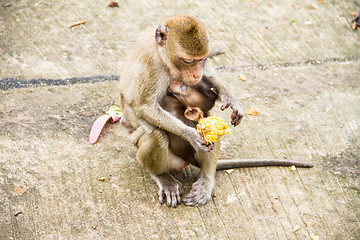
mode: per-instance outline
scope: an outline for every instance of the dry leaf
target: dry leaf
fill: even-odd
[[[255,116],[260,112],[254,107],[250,107],[252,108],[244,112],[246,113],[243,114],[247,115],[250,115]]]
[[[107,5],[110,7],[118,7],[118,2],[112,1]]]
[[[15,186],[14,193],[17,195],[22,195],[27,191],[26,187],[22,186],[17,186],[16,188]]]
[[[247,81],[247,77],[246,76],[242,74],[238,74],[238,78],[242,81]]]
[[[302,226],[296,225],[292,231],[293,232],[294,232],[298,231],[301,227]]]
[[[319,240],[320,239],[319,236],[318,236],[314,234],[309,235],[311,236],[311,240]]]
[[[295,167],[294,165],[290,167],[291,172],[292,171],[296,171],[296,165]]]
[[[224,170],[229,174],[231,174],[233,171],[233,169],[227,169],[229,170]]]

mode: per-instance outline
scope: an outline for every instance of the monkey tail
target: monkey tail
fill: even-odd
[[[222,170],[234,168],[254,167],[267,166],[292,166],[308,168],[314,167],[312,163],[302,162],[289,160],[271,159],[230,159],[228,160],[219,160],[217,164],[216,170]]]

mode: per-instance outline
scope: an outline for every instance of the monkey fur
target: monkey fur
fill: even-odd
[[[209,38],[205,23],[196,16],[188,15],[181,15],[173,17],[158,25],[156,29],[145,31],[125,60],[118,87],[120,99],[119,105],[122,109],[124,118],[122,122],[130,129],[136,130],[133,133],[134,139],[138,138],[137,144],[138,150],[136,155],[137,159],[148,171],[159,187],[159,200],[161,204],[166,202],[168,206],[175,207],[182,202],[189,206],[199,206],[204,204],[210,199],[215,182],[215,170],[222,168],[217,165],[220,145],[219,141],[209,147],[193,126],[189,126],[183,121],[162,107],[161,103],[168,93],[168,89],[172,81],[180,81],[189,86],[193,86],[201,82],[204,76],[209,78],[217,91],[218,97],[222,104],[220,109],[232,108],[231,123],[236,126],[240,123],[243,116],[243,111],[240,103],[233,95],[215,76],[211,76],[206,67],[206,59],[209,54]],[[169,147],[171,138],[168,134],[177,136],[189,143],[194,150],[194,158],[196,163],[200,168],[200,177],[193,185],[189,193],[182,199],[183,189],[181,183],[172,176],[169,171],[181,168],[185,161],[173,152],[174,147]],[[226,164],[231,164],[228,159]]]

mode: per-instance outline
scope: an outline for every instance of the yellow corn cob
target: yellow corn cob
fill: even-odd
[[[221,136],[222,136],[229,133],[228,125],[225,122],[221,116],[219,117],[211,116],[209,117],[200,119],[199,122],[196,127],[198,132],[203,136],[207,143],[207,144],[211,144],[219,140]]]

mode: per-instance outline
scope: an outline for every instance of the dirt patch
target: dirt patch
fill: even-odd
[[[336,156],[323,157],[321,160],[321,164],[331,171],[331,172],[335,174],[339,174],[347,179],[349,183],[351,188],[355,189],[360,194],[360,144],[357,144],[350,147]]]

